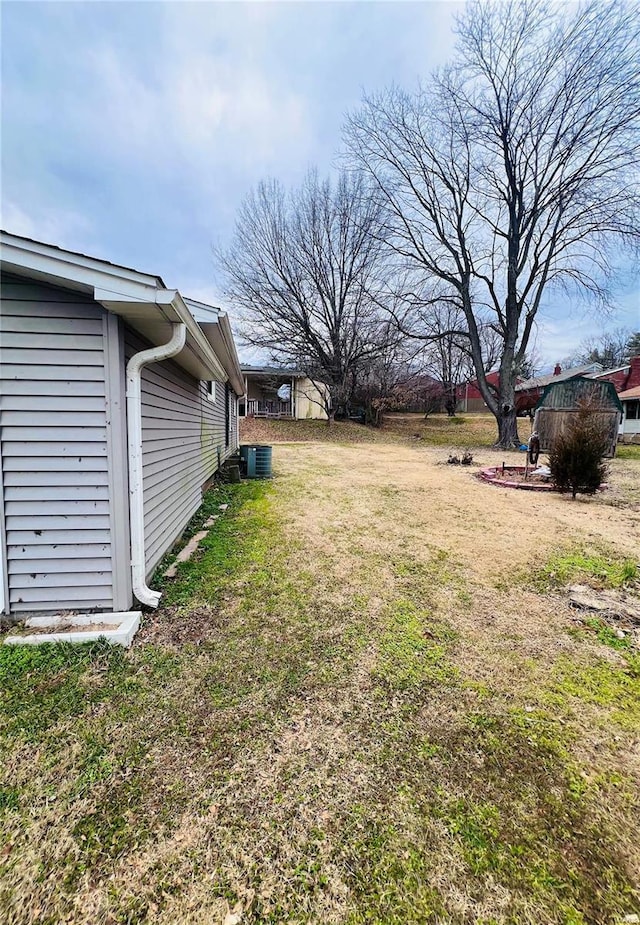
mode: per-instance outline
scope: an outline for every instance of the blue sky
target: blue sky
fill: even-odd
[[[374,91],[395,82],[408,87],[451,56],[454,39],[451,29],[457,2],[255,3],[159,2],[3,2],[0,7],[2,22],[2,226],[9,230],[155,273],[187,295],[207,301],[220,301],[210,247],[229,242],[238,205],[252,186],[269,175],[288,185],[297,183],[312,164],[327,173],[335,162],[345,112],[357,106],[363,91]],[[640,327],[640,298],[637,281],[621,274],[617,311],[609,318],[566,308],[566,300],[549,305],[542,317],[536,346],[549,363],[569,353],[581,339],[606,327]]]

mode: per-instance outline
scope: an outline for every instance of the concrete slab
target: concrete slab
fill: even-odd
[[[10,645],[38,645],[51,642],[84,643],[104,639],[112,645],[120,645],[127,648],[131,645],[133,638],[139,627],[142,615],[140,611],[86,614],[64,616],[32,617],[25,621],[26,626],[40,629],[51,628],[52,632],[6,637],[4,643]],[[114,629],[99,629],[96,627],[115,625]],[[95,626],[95,630],[80,628]]]
[[[199,544],[208,534],[208,530],[204,530],[197,533],[193,536],[182,550],[178,553],[174,562],[164,573],[164,577],[168,578],[172,578],[176,577],[178,564],[189,560],[196,550]]]

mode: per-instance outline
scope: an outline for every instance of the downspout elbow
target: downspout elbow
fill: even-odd
[[[126,391],[129,476],[129,511],[131,542],[131,564],[133,593],[139,602],[152,608],[157,608],[162,593],[150,589],[146,582],[143,483],[141,384],[141,375],[143,367],[176,356],[184,347],[186,340],[186,325],[182,323],[172,324],[172,337],[166,344],[141,351],[133,355],[128,362],[126,371],[127,383]]]

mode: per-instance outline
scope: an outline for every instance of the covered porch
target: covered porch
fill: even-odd
[[[243,370],[245,381],[245,403],[241,415],[244,410],[244,416],[261,418],[296,418],[296,393],[295,382],[300,376],[300,372],[265,368],[252,370]]]

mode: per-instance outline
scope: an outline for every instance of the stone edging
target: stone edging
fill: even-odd
[[[489,484],[498,485],[496,486],[523,490],[543,492],[554,492],[558,490],[551,484],[539,484],[511,481],[497,473],[501,473],[501,466],[496,467],[491,467],[480,470],[476,475],[477,478]],[[512,471],[514,470],[524,473],[526,467],[522,466],[511,466],[505,468]]]

